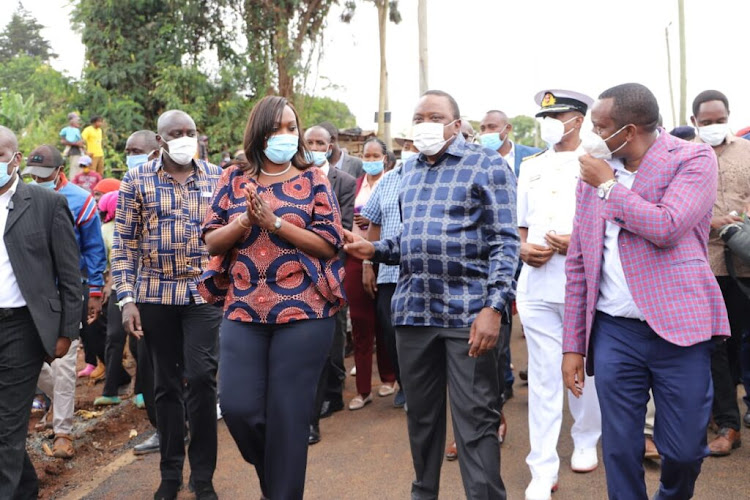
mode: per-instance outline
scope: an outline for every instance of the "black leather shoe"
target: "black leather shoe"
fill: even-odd
[[[506,385],[503,393],[502,396],[503,403],[507,402],[509,399],[513,398],[514,394],[513,388],[512,385]]]
[[[195,487],[196,500],[218,500],[218,496],[215,491],[211,483],[197,483]]]
[[[325,418],[329,417],[334,413],[343,410],[344,407],[343,400],[334,401],[330,400],[325,400],[322,405],[320,414],[319,418]]]
[[[134,447],[133,451],[135,455],[142,455],[154,453],[159,452],[160,448],[160,436],[157,430],[152,436],[142,443]]]
[[[750,409],[744,414],[743,418],[743,422],[746,427],[750,427]]]
[[[181,486],[179,481],[162,481],[158,489],[154,495],[154,500],[176,500],[178,492]]]
[[[308,441],[308,445],[312,445],[320,442],[321,438],[319,427],[318,423],[310,425],[310,431]]]
[[[526,370],[520,370],[519,373],[519,378],[523,381],[528,381],[528,371]]]

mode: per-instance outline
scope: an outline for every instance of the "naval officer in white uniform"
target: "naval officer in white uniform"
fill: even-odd
[[[528,352],[528,407],[530,452],[526,459],[533,479],[526,490],[526,500],[547,500],[557,488],[560,459],[556,451],[562,422],[564,388],[561,370],[565,283],[565,259],[576,207],[576,189],[580,168],[578,157],[585,154],[579,135],[587,109],[594,101],[589,97],[572,91],[548,90],[536,94],[535,101],[542,107],[536,116],[541,119],[541,134],[548,146],[547,150],[526,159],[520,171],[517,194],[518,221],[522,244],[520,257],[524,262],[518,282],[517,309],[525,330]],[[570,431],[576,448],[570,462],[575,472],[590,472],[598,466],[597,442],[601,434],[601,418],[595,385],[588,380],[580,400],[568,394],[568,404],[575,423]]]

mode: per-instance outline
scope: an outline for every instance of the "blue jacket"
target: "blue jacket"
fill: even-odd
[[[75,224],[74,230],[80,251],[80,270],[86,274],[89,285],[89,296],[101,296],[104,283],[103,274],[107,265],[106,249],[101,232],[101,224],[98,213],[96,202],[91,194],[82,188],[68,181],[61,172],[62,181],[57,188],[57,192],[65,196]]]
[[[542,151],[541,149],[533,147],[523,145],[518,143],[514,143],[515,147],[515,162],[514,168],[517,179],[520,172],[520,165],[524,158],[531,156],[538,153]]]

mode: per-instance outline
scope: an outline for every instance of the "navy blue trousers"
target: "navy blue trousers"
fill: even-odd
[[[225,422],[244,459],[255,466],[263,494],[267,498],[283,500],[303,499],[309,431],[318,381],[331,346],[335,327],[335,318],[307,320],[278,325],[245,323],[224,319],[221,327],[219,380],[221,397],[220,403]]]
[[[711,412],[713,393],[711,374],[711,355],[714,344],[710,341],[687,347],[680,347],[663,340],[643,321],[612,317],[598,311],[592,333],[592,351],[596,383],[602,416],[602,444],[609,499],[614,500],[647,499],[643,465],[644,443],[643,428],[649,389],[653,390],[656,413],[654,441],[662,457],[660,488],[654,499],[691,499],[703,459],[707,454],[706,430]]]

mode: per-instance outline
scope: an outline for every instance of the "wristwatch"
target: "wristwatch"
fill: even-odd
[[[135,299],[131,296],[123,298],[121,301],[120,300],[117,304],[120,310],[122,311],[122,310],[126,304],[131,303],[135,303]]]
[[[274,234],[279,231],[282,225],[282,220],[281,218],[277,216],[274,223],[274,228],[272,232],[272,234]]]
[[[609,193],[612,188],[618,181],[614,178],[613,178],[599,185],[597,190],[597,194],[599,198],[603,200],[607,199]]]

